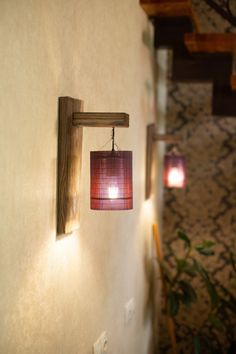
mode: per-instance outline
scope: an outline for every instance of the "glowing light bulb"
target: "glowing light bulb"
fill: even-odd
[[[108,193],[109,199],[117,199],[118,197],[118,187],[108,187]]]
[[[172,167],[169,172],[168,175],[168,186],[171,187],[177,187],[181,188],[183,186],[184,182],[184,174],[182,170],[176,167]]]

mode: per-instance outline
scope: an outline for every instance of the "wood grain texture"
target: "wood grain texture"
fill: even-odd
[[[73,112],[78,112],[83,110],[83,101],[71,98],[72,97],[59,97],[59,120],[58,143],[58,169],[57,202],[57,233],[58,235],[70,233],[79,228],[79,188],[82,150],[82,127],[73,127],[72,122],[72,118]]]
[[[200,30],[199,22],[195,13],[193,10],[191,3],[189,0],[140,0],[140,4],[148,16],[153,17],[189,17],[194,26],[197,31],[201,31]]]
[[[73,115],[73,125],[77,126],[92,127],[129,127],[129,115],[125,113],[117,113],[89,112],[75,112]]]
[[[236,49],[236,34],[230,33],[211,33],[207,34],[191,33],[187,33],[184,37],[184,41],[187,48],[191,53],[202,53],[200,52],[207,53],[234,53]]]
[[[145,0],[141,0],[140,4],[141,6],[147,14],[149,16],[171,17],[180,16],[190,16],[191,10],[191,6],[189,1],[187,0],[163,0],[155,1],[151,0],[149,1]]]
[[[155,124],[151,124],[147,126],[146,141],[146,169],[145,188],[145,197],[146,199],[150,198],[151,194],[152,181],[153,167],[154,147],[155,142],[154,140],[154,136],[156,131],[156,127]]]

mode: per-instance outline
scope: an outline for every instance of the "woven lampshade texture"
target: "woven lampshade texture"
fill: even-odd
[[[186,186],[186,159],[184,156],[180,155],[171,154],[167,154],[164,158],[164,168],[163,172],[164,186],[168,188],[185,188]]]
[[[91,151],[90,155],[90,203],[91,209],[100,210],[126,210],[134,208],[133,207],[132,178],[132,151]]]

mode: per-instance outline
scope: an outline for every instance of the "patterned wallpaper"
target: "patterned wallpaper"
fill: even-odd
[[[229,272],[229,268],[225,260],[229,250],[236,247],[236,117],[215,117],[211,115],[211,106],[212,84],[192,83],[169,83],[168,108],[166,126],[168,133],[175,133],[184,137],[179,149],[186,155],[188,166],[188,181],[186,190],[165,189],[164,198],[164,207],[163,236],[164,246],[169,243],[174,248],[178,247],[176,240],[176,229],[183,229],[187,232],[191,239],[197,242],[206,239],[216,240],[218,245],[216,251],[216,255],[205,260],[205,266],[212,270],[216,278],[226,282]],[[227,22],[222,19],[202,1],[195,0],[194,4],[200,20],[201,27],[203,32],[236,32]],[[162,323],[160,333],[164,333],[161,337],[159,353],[171,353],[165,328]],[[192,321],[198,322],[207,305],[207,299],[202,300],[192,317]],[[184,323],[187,314],[183,312],[180,317],[180,321],[177,325],[180,332],[184,335],[185,328]],[[181,348],[184,354],[190,354],[189,343],[184,342]],[[198,283],[193,285],[197,287]]]

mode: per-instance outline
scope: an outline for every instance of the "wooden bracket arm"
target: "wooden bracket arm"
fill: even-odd
[[[181,141],[181,137],[180,136],[176,136],[168,134],[158,134],[154,133],[153,139],[156,143],[156,141],[161,142],[165,142],[171,144],[175,144]]]
[[[95,127],[129,127],[129,115],[125,113],[113,113],[83,112],[75,112],[77,113],[73,113],[73,118],[72,122],[73,126]]]

